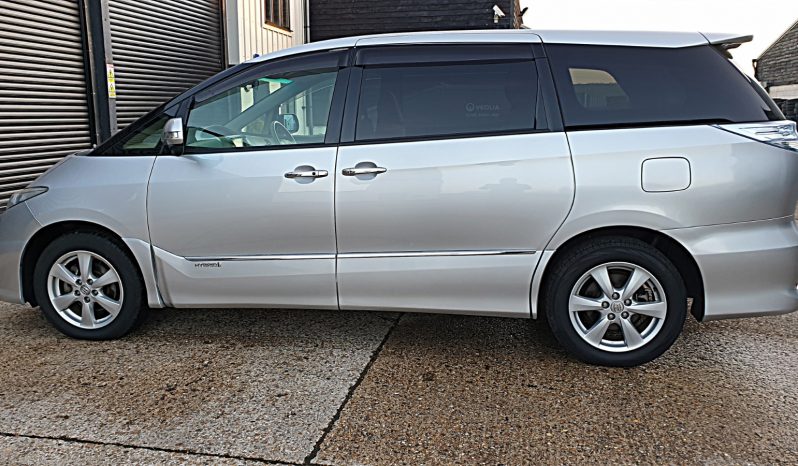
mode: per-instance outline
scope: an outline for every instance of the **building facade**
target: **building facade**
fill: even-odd
[[[308,42],[307,11],[305,0],[226,0],[226,20],[228,63],[234,65],[266,53],[291,47]]]
[[[434,1],[412,0],[309,0],[310,10],[309,18],[310,40],[315,41],[357,35],[398,32],[448,30],[463,29],[504,29],[521,28],[523,24],[519,0],[442,0]]]
[[[754,62],[756,77],[779,105],[788,118],[798,121],[798,22],[796,22]]]
[[[305,0],[47,0],[5,0],[0,23],[0,71],[4,77],[0,86],[0,209],[4,206],[11,194],[25,186],[65,156],[96,144],[172,97],[230,66],[252,57],[305,42]]]

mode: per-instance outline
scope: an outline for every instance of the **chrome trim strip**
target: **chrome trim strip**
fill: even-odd
[[[430,252],[416,251],[396,252],[374,253],[342,253],[338,254],[339,258],[351,259],[368,258],[394,258],[417,257],[441,257],[464,256],[484,256],[507,255],[532,255],[536,254],[536,250],[462,250],[458,251],[438,251]]]
[[[346,259],[379,258],[400,258],[423,257],[451,257],[474,256],[517,255],[533,255],[538,252],[534,250],[463,250],[459,251],[435,251],[431,252],[417,251],[372,253],[338,253],[337,258]],[[246,261],[293,260],[337,259],[336,254],[298,254],[276,255],[262,255],[215,257],[186,257],[185,259],[191,262],[223,262]]]
[[[225,262],[248,261],[286,260],[304,260],[327,259],[334,259],[336,258],[335,254],[288,254],[286,255],[263,255],[241,256],[213,257],[186,257],[185,259],[191,262]]]

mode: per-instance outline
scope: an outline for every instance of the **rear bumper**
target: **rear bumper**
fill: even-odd
[[[792,216],[771,220],[671,230],[663,231],[685,246],[695,259],[703,277],[705,292],[705,321],[729,318],[784,314],[798,310],[798,227]]]
[[[26,204],[20,204],[0,214],[0,301],[4,301],[23,305],[24,299],[22,295],[21,276],[21,260],[24,249],[29,240],[41,227],[32,214]]]

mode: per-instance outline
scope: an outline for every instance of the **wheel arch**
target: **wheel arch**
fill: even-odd
[[[142,278],[146,275],[141,262],[121,236],[107,227],[92,222],[80,221],[62,221],[47,225],[40,229],[30,238],[23,251],[20,267],[22,294],[24,301],[34,306],[38,306],[33,290],[33,275],[36,262],[46,247],[55,239],[65,234],[76,232],[100,233],[118,245],[137,266],[138,272]],[[145,286],[149,286],[146,280],[143,280]]]
[[[688,297],[692,299],[691,314],[699,321],[704,320],[705,308],[705,294],[703,277],[696,261],[687,249],[675,239],[662,232],[638,226],[608,226],[594,229],[580,233],[568,239],[558,246],[546,264],[540,281],[539,292],[536,301],[538,310],[543,311],[541,304],[544,298],[543,294],[554,265],[572,249],[585,242],[608,237],[623,237],[634,238],[645,242],[656,248],[672,261],[682,277],[686,287]]]

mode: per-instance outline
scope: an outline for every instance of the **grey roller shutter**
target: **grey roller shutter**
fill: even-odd
[[[172,97],[215,74],[223,69],[223,34],[221,26],[221,10],[219,0],[109,0],[111,38],[116,78],[117,98],[116,104],[117,122],[120,129]]]
[[[4,207],[12,193],[26,186],[48,168],[67,155],[79,150],[91,147],[90,113],[88,103],[80,10],[76,0],[4,0],[0,20],[0,207]]]

